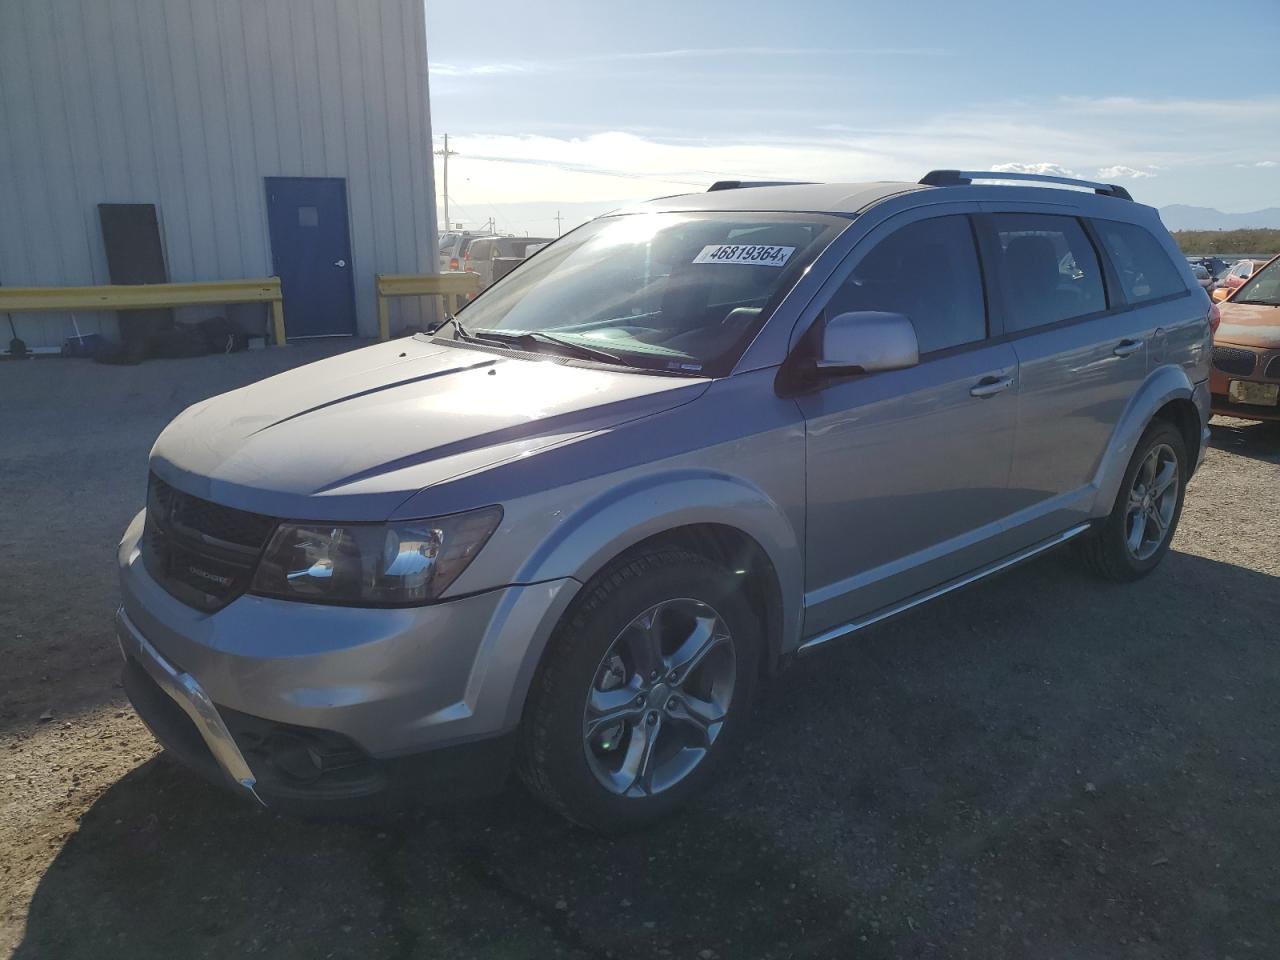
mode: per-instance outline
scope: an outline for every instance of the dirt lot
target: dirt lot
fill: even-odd
[[[72,361],[0,365],[0,571],[0,651],[0,948],[25,958],[321,957],[404,958],[678,957],[1277,957],[1280,944],[1280,429],[1218,420],[1207,464],[1193,482],[1174,550],[1156,574],[1132,587],[1099,584],[1056,555],[950,597],[798,664],[769,690],[738,768],[685,815],[644,834],[613,841],[582,834],[535,806],[516,786],[495,800],[364,824],[292,821],[246,807],[166,762],[123,700],[112,631],[114,542],[143,497],[146,452],[162,425],[188,403],[316,355],[318,347],[110,369]]]

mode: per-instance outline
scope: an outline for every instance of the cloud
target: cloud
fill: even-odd
[[[886,56],[954,56],[953,52],[937,48],[913,47],[818,48],[781,47],[758,46],[753,47],[699,48],[680,48],[656,51],[632,52],[577,58],[578,62],[588,62],[626,60],[681,59],[698,59],[715,57],[760,56],[865,56],[869,55]]]
[[[1155,177],[1157,174],[1147,170],[1143,170],[1123,165],[1115,165],[1098,169],[1096,176],[1102,180],[1110,180],[1120,178],[1128,178],[1135,179]]]
[[[430,73],[441,77],[464,77],[505,75],[529,72],[535,68],[525,63],[489,63],[464,66],[446,63],[431,63],[430,68]]]
[[[1079,177],[1075,172],[1059,164],[1050,162],[1025,163],[1017,162],[1008,162],[991,166],[991,170],[995,172],[1028,173],[1033,174],[1059,176],[1073,178]]]
[[[979,101],[963,109],[920,115],[879,124],[860,117],[839,122],[828,112],[789,107],[793,117],[764,104],[734,116],[721,103],[703,110],[696,102],[667,125],[552,133],[549,128],[502,131],[451,130],[450,145],[460,153],[450,161],[450,189],[455,204],[477,207],[476,223],[495,213],[485,207],[539,200],[620,205],[640,199],[701,189],[718,179],[875,180],[915,181],[932,168],[1031,172],[1109,180],[1142,180],[1145,203],[1193,202],[1227,208],[1232,165],[1269,170],[1280,166],[1280,123],[1258,127],[1256,137],[1240,138],[1237,117],[1242,113],[1280,116],[1280,100],[1260,98],[1223,109],[1223,101],[1151,103],[1129,98],[1054,100]],[[1242,207],[1273,204],[1272,194],[1255,197],[1256,190],[1233,202]]]
[[[1204,117],[1234,121],[1247,118],[1254,122],[1262,118],[1280,116],[1280,97],[1244,98],[1235,100],[1217,99],[1147,99],[1125,96],[1098,97],[1062,96],[1056,101],[1064,109],[1075,113],[1099,116],[1165,116]]]
[[[915,47],[816,48],[799,47],[744,46],[717,48],[677,48],[661,50],[625,52],[545,59],[463,64],[433,61],[429,63],[429,74],[439,77],[473,78],[514,74],[540,74],[566,72],[579,67],[606,63],[721,59],[733,57],[879,57],[890,56],[913,57],[944,57],[954,55],[949,51],[935,48]]]

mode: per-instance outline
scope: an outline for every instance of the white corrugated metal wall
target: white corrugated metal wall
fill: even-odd
[[[175,281],[256,277],[272,274],[263,177],[274,176],[343,177],[347,187],[359,332],[375,335],[374,273],[435,271],[436,241],[423,0],[0,0],[0,283],[10,286],[75,285],[109,282],[96,205],[103,202],[156,204],[170,278]],[[68,316],[29,314],[18,317],[19,331],[30,346],[55,346],[74,331]],[[111,313],[77,316],[80,332],[117,333]]]

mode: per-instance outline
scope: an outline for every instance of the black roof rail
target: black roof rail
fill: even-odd
[[[714,183],[708,188],[707,192],[745,188],[811,184],[811,181],[752,181],[730,180],[721,180]]]
[[[1014,172],[984,171],[935,170],[929,172],[918,182],[923,185],[936,186],[970,185],[974,180],[992,180],[1023,181],[1062,184],[1091,189],[1097,194],[1132,201],[1132,196],[1123,186],[1054,175]]]

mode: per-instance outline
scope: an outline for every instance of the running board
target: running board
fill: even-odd
[[[797,653],[804,654],[827,642],[859,631],[951,592],[1030,559],[1071,539],[1090,529],[1091,524],[1084,523],[973,573],[952,581],[864,618],[833,628],[806,641],[799,646]]]

